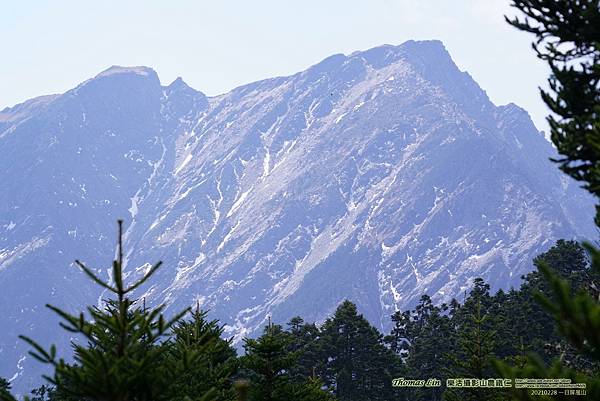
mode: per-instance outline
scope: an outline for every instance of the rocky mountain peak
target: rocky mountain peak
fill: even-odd
[[[95,78],[107,77],[117,75],[134,75],[146,77],[153,77],[157,75],[155,71],[151,68],[143,66],[120,66],[114,65],[99,73]]]

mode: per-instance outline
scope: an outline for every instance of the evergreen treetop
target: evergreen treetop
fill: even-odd
[[[551,130],[551,138],[562,157],[555,160],[563,172],[584,183],[584,187],[597,197],[600,197],[600,8],[600,0],[513,0],[511,5],[521,12],[523,16],[507,19],[508,23],[523,31],[529,32],[535,35],[535,40],[532,45],[539,58],[546,61],[551,70],[548,80],[550,91],[541,90],[542,99],[553,113],[547,117]],[[600,225],[600,205],[597,205],[596,223]]]
[[[29,353],[41,362],[51,365],[54,369],[53,377],[44,377],[59,390],[79,399],[105,401],[154,401],[171,399],[169,388],[173,382],[191,366],[199,363],[203,356],[202,351],[188,347],[183,349],[178,358],[165,358],[168,348],[160,345],[169,335],[172,328],[190,309],[183,310],[168,321],[163,314],[163,306],[148,309],[139,307],[135,301],[130,299],[129,295],[147,281],[160,266],[160,262],[156,264],[140,279],[130,285],[125,284],[123,276],[122,221],[118,221],[118,255],[112,266],[112,282],[106,282],[97,277],[92,270],[80,261],[75,262],[91,279],[113,294],[114,298],[107,300],[104,307],[94,306],[88,308],[88,318],[83,313],[72,315],[54,306],[46,305],[62,318],[61,327],[85,340],[72,342],[74,362],[68,363],[57,355],[56,347],[52,346],[47,350],[29,337],[20,336],[34,348]],[[209,400],[214,394],[214,388],[203,394],[195,394],[196,399]]]

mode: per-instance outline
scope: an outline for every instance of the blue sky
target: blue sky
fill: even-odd
[[[64,92],[112,65],[145,65],[156,69],[163,84],[167,84],[180,75],[191,86],[210,95],[223,93],[239,85],[265,78],[296,73],[332,54],[353,52],[384,44],[399,44],[410,39],[441,39],[460,68],[470,73],[496,104],[516,103],[529,111],[538,129],[546,129],[546,109],[539,97],[538,86],[544,86],[548,70],[544,63],[537,60],[530,46],[532,37],[513,28],[504,22],[503,15],[511,12],[508,0],[304,0],[198,0],[194,1],[122,0],[85,1],[81,0],[19,0],[0,4],[0,36],[2,40],[2,61],[0,65],[0,109],[39,95]]]

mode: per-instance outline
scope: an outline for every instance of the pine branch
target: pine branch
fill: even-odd
[[[111,286],[103,281],[94,274],[91,269],[86,266],[81,262],[79,260],[75,260],[75,262],[85,274],[89,277],[95,282],[101,286],[116,294],[118,291],[117,289]]]

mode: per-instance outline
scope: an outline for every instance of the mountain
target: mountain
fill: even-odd
[[[51,303],[73,311],[100,302],[104,294],[72,265],[77,257],[106,277],[115,249],[116,219],[126,219],[125,247],[129,279],[140,274],[158,259],[165,262],[149,285],[137,294],[149,303],[167,303],[169,312],[198,302],[226,325],[226,332],[237,340],[260,329],[269,317],[282,324],[295,315],[322,322],[344,298],[352,299],[373,324],[387,331],[393,310],[413,305],[424,292],[439,303],[464,294],[473,278],[481,276],[498,289],[518,285],[521,275],[532,269],[531,259],[560,238],[594,238],[593,200],[548,160],[556,151],[517,105],[495,106],[468,73],[459,70],[440,41],[407,42],[399,46],[383,46],[349,55],[336,54],[300,73],[256,82],[210,98],[178,79],[164,87],[154,70],[144,67],[112,67],[62,95],[40,97],[0,112],[0,262],[0,313],[3,329],[0,333],[0,376],[9,377],[20,393],[39,383],[40,365],[26,354],[27,346],[16,337],[23,333],[47,344],[56,342],[62,355],[68,353],[68,340],[44,304]]]

